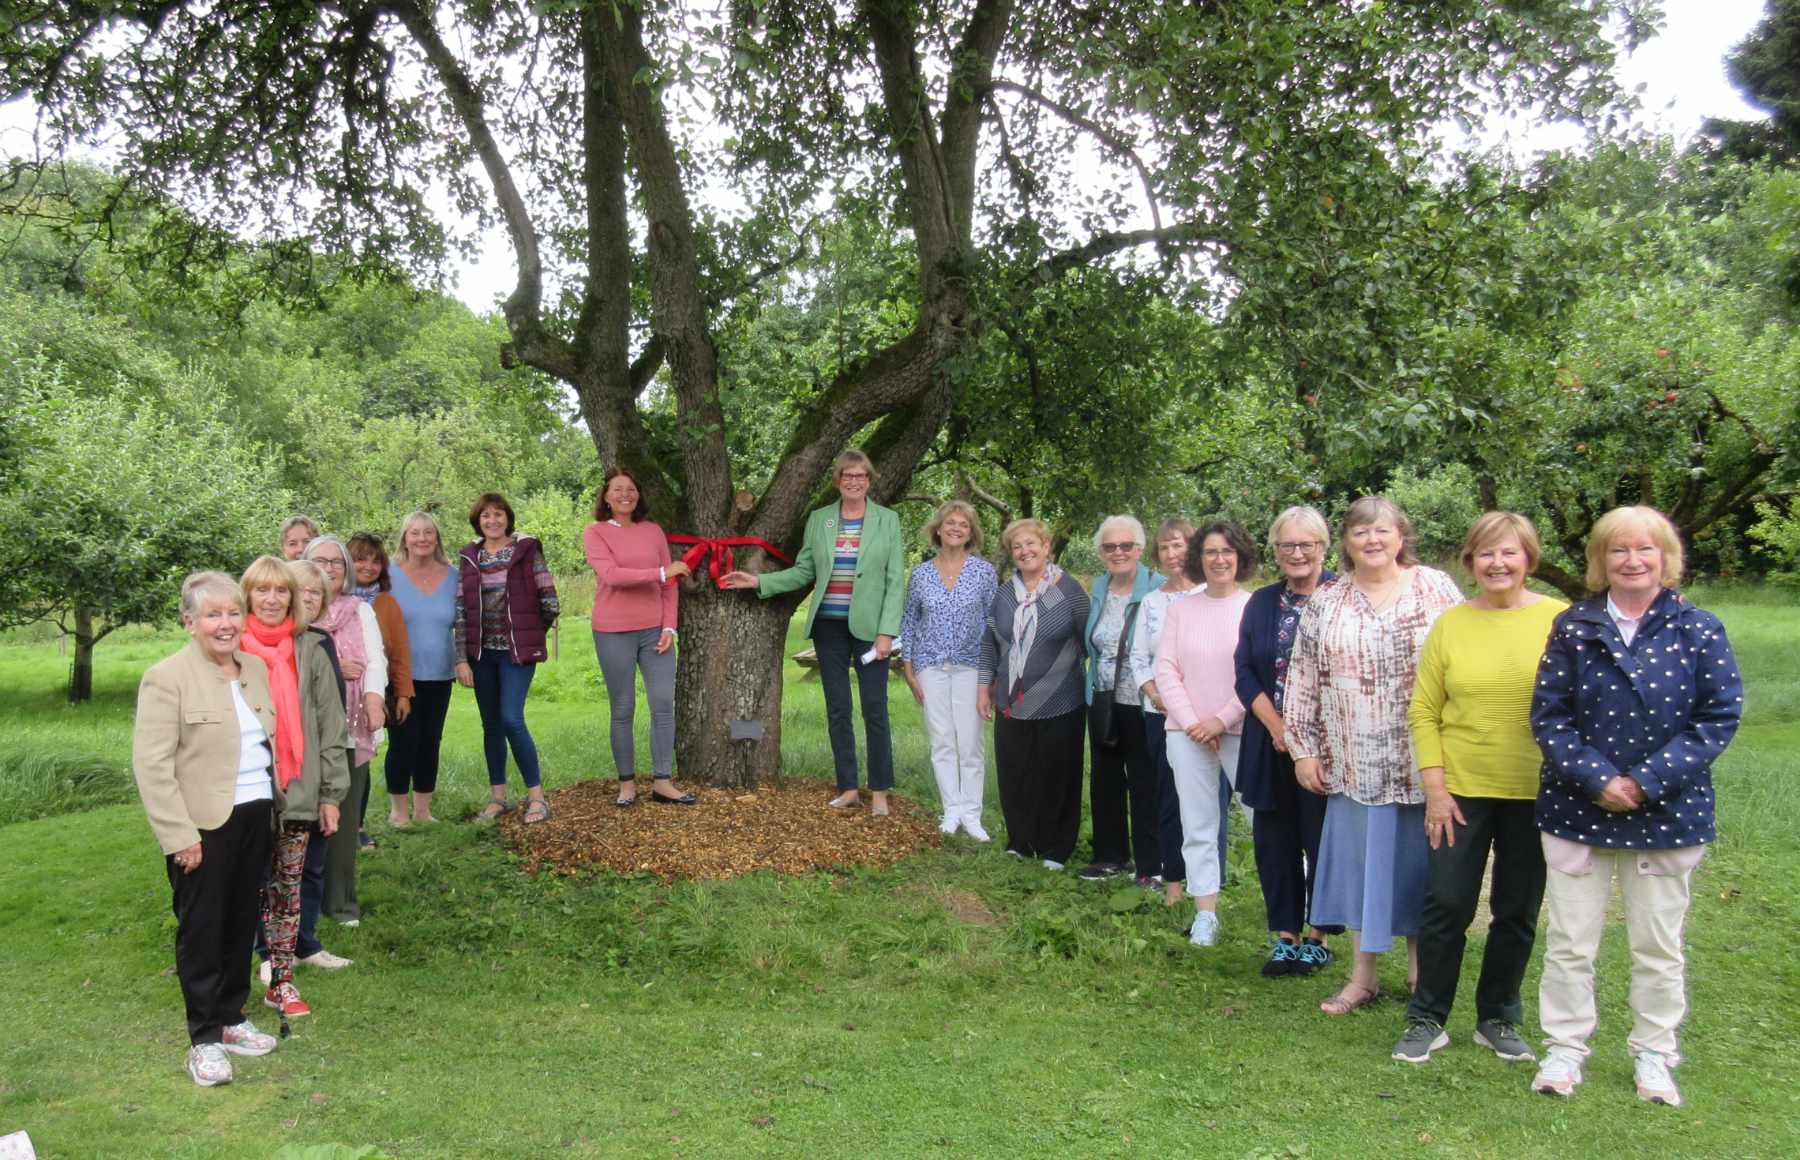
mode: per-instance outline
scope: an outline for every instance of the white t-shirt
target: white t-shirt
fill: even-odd
[[[231,686],[240,735],[240,758],[235,790],[234,805],[272,798],[271,773],[272,759],[268,736],[259,719],[244,699],[240,682],[233,680]]]

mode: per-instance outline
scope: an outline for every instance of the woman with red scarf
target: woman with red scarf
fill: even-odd
[[[271,975],[264,1002],[289,1019],[311,1013],[292,981],[300,908],[301,876],[315,828],[323,840],[338,829],[340,805],[349,787],[345,717],[332,668],[319,635],[306,633],[305,615],[297,596],[298,586],[287,564],[271,555],[255,559],[240,580],[248,612],[241,648],[264,661],[276,714],[274,804],[279,821],[261,915]]]
[[[351,561],[344,544],[334,536],[322,536],[309,543],[303,558],[320,567],[328,584],[324,607],[313,625],[331,637],[346,685],[344,701],[348,732],[347,747],[351,749],[349,790],[342,803],[339,829],[328,843],[323,912],[343,926],[360,926],[361,916],[356,877],[357,836],[361,823],[361,805],[372,759],[385,723],[385,694],[388,678],[387,661],[377,619],[372,609],[349,593],[347,582]]]

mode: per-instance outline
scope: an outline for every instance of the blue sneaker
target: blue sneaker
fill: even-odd
[[[1291,973],[1302,975],[1309,974],[1331,965],[1335,960],[1333,952],[1319,940],[1310,937],[1304,939],[1296,950],[1297,960]]]
[[[1262,976],[1266,978],[1276,978],[1292,976],[1297,972],[1300,960],[1299,948],[1291,939],[1278,938],[1273,940],[1270,954],[1261,969]]]

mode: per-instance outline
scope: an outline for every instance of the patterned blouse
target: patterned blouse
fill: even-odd
[[[1278,596],[1276,646],[1277,650],[1274,660],[1274,686],[1271,699],[1276,712],[1281,712],[1285,702],[1285,691],[1292,650],[1301,616],[1311,595],[1295,593],[1284,584]]]
[[[1204,590],[1201,585],[1178,591],[1168,591],[1160,587],[1148,593],[1142,599],[1133,632],[1126,670],[1133,685],[1141,693],[1143,685],[1155,680],[1156,654],[1169,609],[1178,600]],[[1153,707],[1146,706],[1147,711],[1154,711]]]
[[[1294,759],[1317,758],[1322,762],[1327,793],[1344,793],[1362,805],[1419,804],[1424,799],[1413,758],[1407,716],[1420,649],[1438,615],[1465,599],[1455,581],[1441,571],[1419,565],[1388,609],[1377,611],[1346,575],[1318,587],[1300,616],[1286,678],[1284,715],[1289,750]]]
[[[1124,631],[1126,611],[1131,602],[1131,591],[1117,592],[1109,587],[1098,619],[1092,633],[1095,693],[1112,691],[1115,668],[1119,668],[1123,686],[1117,690],[1114,698],[1117,703],[1138,706],[1143,698],[1139,686],[1131,681],[1129,642],[1123,668],[1118,667],[1120,641]],[[1137,622],[1141,617],[1141,609],[1139,616],[1134,618],[1132,629],[1134,638],[1140,630]]]
[[[911,574],[899,632],[905,659],[918,671],[949,665],[977,667],[988,614],[998,587],[997,573],[992,564],[978,556],[967,556],[953,587],[947,588],[932,560],[918,565]]]

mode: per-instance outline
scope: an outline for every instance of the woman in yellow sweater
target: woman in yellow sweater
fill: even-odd
[[[1469,925],[1474,917],[1491,848],[1493,856],[1492,914],[1477,991],[1474,1042],[1508,1061],[1535,1058],[1516,1028],[1523,1018],[1520,987],[1533,947],[1547,873],[1534,815],[1542,756],[1530,730],[1530,709],[1537,670],[1554,619],[1567,603],[1530,592],[1525,583],[1540,561],[1540,541],[1531,521],[1512,512],[1488,512],[1473,524],[1461,548],[1461,564],[1476,578],[1478,596],[1441,614],[1423,646],[1408,716],[1413,746],[1426,799],[1425,828],[1430,849],[1428,894],[1421,919],[1418,984],[1406,1012],[1407,1027],[1392,1058],[1421,1065],[1450,1041],[1444,1026],[1453,1004]]]

